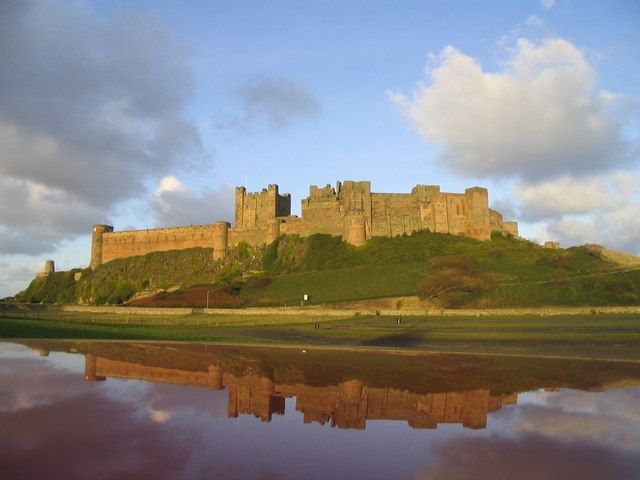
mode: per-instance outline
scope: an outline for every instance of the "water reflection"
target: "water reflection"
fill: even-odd
[[[226,347],[168,344],[24,341],[23,345],[0,344],[0,470],[5,478],[491,478],[637,478],[640,474],[640,370],[637,364],[506,357],[483,357],[448,355],[396,355],[315,350]]]
[[[278,383],[264,376],[254,375],[239,376],[224,371],[223,366],[211,364],[206,371],[192,371],[159,367],[105,358],[90,353],[85,355],[85,379],[89,381],[102,381],[108,377],[197,386],[218,390],[224,389],[228,390],[228,416],[235,418],[240,414],[250,414],[266,422],[271,421],[273,415],[285,415],[285,399],[296,397],[295,409],[303,414],[304,423],[316,422],[322,425],[329,423],[332,427],[358,429],[366,429],[366,420],[391,420],[406,421],[412,428],[436,428],[439,423],[459,423],[466,427],[476,429],[486,427],[488,413],[500,409],[503,404],[517,404],[517,394],[492,395],[488,390],[419,394],[394,388],[371,388],[359,380],[353,379],[335,385],[315,386],[300,384]]]

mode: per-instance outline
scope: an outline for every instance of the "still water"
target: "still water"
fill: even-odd
[[[594,479],[640,478],[640,365],[632,363],[458,355],[406,354],[196,345],[101,342],[26,341],[0,344],[0,479],[30,478],[222,478],[303,478],[534,479],[549,478]]]

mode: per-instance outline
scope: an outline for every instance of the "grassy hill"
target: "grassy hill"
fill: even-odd
[[[74,281],[74,272],[59,272],[36,280],[17,298],[29,302],[86,303],[120,303],[144,292],[148,294],[164,290],[156,305],[177,305],[181,302],[190,302],[187,306],[204,306],[204,294],[190,295],[183,290],[206,287],[226,294],[212,295],[210,299],[223,298],[233,295],[239,300],[233,305],[298,305],[304,294],[308,294],[312,303],[330,303],[415,295],[419,294],[427,306],[466,307],[564,305],[631,305],[640,303],[640,272],[627,255],[623,263],[600,249],[586,246],[563,249],[546,249],[527,241],[494,235],[492,240],[482,241],[444,234],[420,232],[410,236],[370,239],[363,247],[354,247],[335,237],[319,234],[304,238],[292,235],[281,237],[268,247],[252,247],[243,243],[231,249],[224,261],[213,261],[210,248],[155,253],[108,262],[94,271],[84,270],[79,281]]]

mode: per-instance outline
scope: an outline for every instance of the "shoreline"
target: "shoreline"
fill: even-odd
[[[259,316],[263,315],[333,317],[382,316],[421,317],[478,317],[489,316],[494,317],[580,315],[588,316],[595,315],[640,314],[640,306],[587,306],[571,307],[553,306],[497,308],[447,309],[428,308],[382,309],[369,308],[353,309],[326,308],[316,305],[301,307],[268,307],[222,308],[164,307],[95,306],[87,305],[65,305],[8,303],[0,305],[0,316],[12,312],[43,312],[106,313],[110,314],[129,315],[171,316],[196,314],[211,315],[220,315]]]
[[[425,350],[417,348],[333,345],[270,343],[241,343],[213,341],[169,340],[157,340],[151,339],[137,340],[111,339],[61,338],[57,339],[51,338],[29,338],[0,338],[0,342],[19,343],[26,340],[60,342],[124,343],[129,344],[160,344],[169,345],[173,344],[200,345],[219,347],[234,347],[258,349],[260,348],[275,349],[304,350],[300,353],[307,353],[308,350],[365,353],[387,355],[417,356],[448,355],[500,357],[589,361],[625,363],[640,364],[640,360],[592,357],[584,356],[503,353],[497,352],[451,351]]]

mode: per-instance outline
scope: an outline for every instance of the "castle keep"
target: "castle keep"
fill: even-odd
[[[466,189],[464,193],[443,193],[437,185],[418,185],[409,193],[373,193],[369,181],[346,181],[332,186],[318,187],[312,184],[308,198],[302,199],[301,216],[291,215],[291,198],[289,194],[280,194],[277,185],[273,184],[257,193],[247,192],[244,187],[237,187],[235,194],[235,227],[223,220],[209,225],[124,231],[115,231],[110,225],[93,225],[90,267],[94,268],[113,259],[146,254],[150,252],[201,247],[212,247],[214,258],[222,258],[227,248],[244,241],[252,245],[270,244],[283,234],[295,234],[306,236],[317,233],[323,233],[341,237],[355,246],[363,245],[367,239],[377,236],[391,237],[428,229],[433,232],[467,236],[481,240],[489,239],[494,229],[517,237],[517,222],[504,222],[500,213],[488,207],[488,193],[485,188],[475,187]]]

